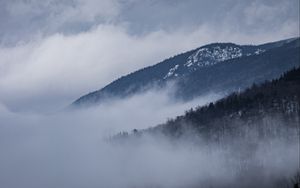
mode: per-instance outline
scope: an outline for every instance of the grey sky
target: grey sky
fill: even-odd
[[[173,29],[180,27],[185,27],[191,29],[196,27],[202,24],[217,25],[229,24],[232,29],[240,30],[240,32],[253,32],[258,29],[268,31],[268,29],[273,29],[280,26],[286,22],[292,22],[298,20],[299,5],[297,0],[287,1],[270,0],[258,1],[226,0],[227,1],[217,0],[188,0],[184,1],[174,0],[167,0],[163,1],[153,0],[135,2],[127,11],[122,12],[125,20],[132,24],[132,26],[137,30],[148,31],[156,28]]]
[[[131,34],[143,34],[159,30],[171,31],[180,29],[185,30],[192,30],[202,25],[207,25],[221,30],[225,28],[235,32],[248,33],[273,32],[287,25],[291,25],[299,22],[299,0],[289,0],[285,1],[277,0],[250,1],[234,0],[170,0],[58,0],[47,0],[43,1],[33,0],[0,0],[0,38],[3,44],[13,44],[33,37],[53,34],[58,32],[68,34],[74,34],[88,30],[92,27],[101,24],[126,25],[128,30]],[[295,35],[298,29],[294,27],[291,31],[286,31]]]

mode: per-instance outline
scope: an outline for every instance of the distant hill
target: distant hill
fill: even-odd
[[[260,83],[264,81],[276,78],[284,72],[300,64],[299,59],[299,38],[294,38],[260,45],[238,45],[231,43],[216,43],[207,45],[175,56],[165,60],[155,65],[131,73],[116,80],[99,90],[90,93],[81,97],[74,102],[71,106],[84,106],[95,105],[108,98],[121,98],[142,92],[155,86],[159,88],[165,87],[170,82],[178,83],[173,98],[188,100],[203,94],[211,92],[230,92],[247,87],[254,83]]]

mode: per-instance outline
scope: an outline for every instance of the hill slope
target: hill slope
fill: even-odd
[[[72,106],[83,106],[96,104],[109,97],[117,97],[121,98],[144,91],[154,86],[164,87],[170,82],[174,82],[178,83],[178,87],[175,93],[175,98],[189,99],[211,91],[215,92],[224,91],[230,92],[240,88],[244,88],[254,83],[258,83],[268,79],[272,79],[277,77],[284,72],[295,66],[299,65],[299,38],[297,39],[290,39],[256,46],[246,45],[238,45],[230,43],[216,43],[204,46],[188,52],[175,56],[155,65],[142,69],[122,77],[114,81],[101,89],[83,96],[76,100]]]

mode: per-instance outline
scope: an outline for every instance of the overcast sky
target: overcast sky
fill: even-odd
[[[213,42],[229,41],[243,44],[248,43],[254,44],[261,43],[299,36],[299,0],[259,0],[255,1],[227,0],[102,0],[0,0],[0,104],[11,110],[19,110],[23,108],[40,110],[46,108],[56,109],[65,106],[83,94],[100,88],[119,77],[142,67],[156,63],[170,56]]]

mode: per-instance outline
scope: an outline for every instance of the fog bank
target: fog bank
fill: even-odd
[[[240,173],[244,168],[244,164],[240,157],[242,149],[232,147],[224,148],[214,144],[201,144],[201,142],[181,141],[175,144],[164,137],[155,137],[147,136],[122,143],[111,143],[107,138],[121,131],[130,131],[135,128],[142,129],[164,122],[167,118],[182,114],[186,109],[215,100],[221,95],[210,95],[199,98],[187,103],[171,101],[164,92],[150,91],[149,92],[123,100],[117,100],[101,104],[97,107],[72,111],[63,111],[48,115],[33,113],[18,113],[10,112],[2,106],[0,116],[1,123],[0,128],[0,181],[2,187],[13,188],[19,187],[30,188],[47,187],[51,188],[56,187],[72,188],[81,187],[167,187],[171,188],[178,187],[193,187],[197,186],[214,187],[225,185],[230,185],[234,186],[241,181]],[[249,168],[249,177],[243,177],[249,181],[256,178],[252,176],[257,172],[264,175],[262,179],[268,183],[276,177],[289,178],[297,171],[297,151],[298,146],[294,136],[290,141],[287,134],[282,137],[266,142],[259,143],[257,148],[246,162]]]

